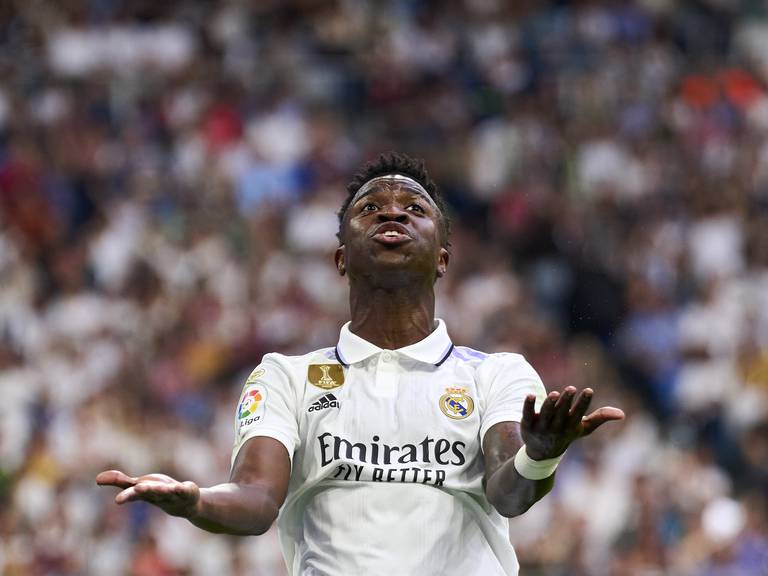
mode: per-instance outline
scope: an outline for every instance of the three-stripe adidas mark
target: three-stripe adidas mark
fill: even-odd
[[[339,403],[336,397],[332,393],[326,394],[310,405],[308,412],[323,410],[329,408],[339,408]]]

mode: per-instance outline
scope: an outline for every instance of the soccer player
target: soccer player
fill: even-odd
[[[445,322],[434,318],[434,283],[447,272],[449,224],[441,197],[421,162],[392,152],[365,166],[348,185],[349,196],[341,209],[336,268],[349,279],[351,320],[342,328],[337,344],[299,357],[269,353],[247,378],[236,413],[236,436],[229,482],[206,489],[156,473],[133,478],[116,470],[99,473],[97,483],[121,488],[116,503],[144,500],[211,532],[245,535],[264,534],[277,518],[283,552],[290,572],[299,576],[367,574],[516,575],[519,569],[505,518],[522,514],[553,487],[555,467],[570,443],[609,421],[624,418],[622,410],[606,406],[586,415],[593,392],[570,387],[547,394],[537,373],[518,353],[487,354],[452,343]]]

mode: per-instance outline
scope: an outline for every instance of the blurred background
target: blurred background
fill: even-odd
[[[96,472],[116,466],[134,475],[157,470],[207,486],[227,479],[235,405],[244,378],[266,352],[300,353],[333,344],[348,314],[346,286],[332,265],[338,209],[353,171],[380,152],[395,149],[424,158],[454,212],[452,268],[439,285],[438,311],[456,342],[489,351],[522,351],[550,388],[593,386],[597,403],[622,406],[629,418],[569,450],[553,493],[510,527],[525,575],[672,575],[751,576],[768,574],[768,8],[761,0],[638,1],[368,0],[294,1],[6,0],[0,2],[0,575],[284,575],[275,533],[248,540],[210,535],[140,504],[117,508],[113,490],[94,487]]]

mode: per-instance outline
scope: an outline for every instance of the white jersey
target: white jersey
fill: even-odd
[[[278,525],[284,555],[291,574],[304,576],[327,575],[517,575],[519,565],[508,537],[508,523],[486,500],[482,484],[484,468],[481,446],[484,435],[496,422],[521,420],[524,398],[536,393],[539,405],[547,394],[538,375],[520,354],[487,354],[452,344],[442,320],[433,333],[420,342],[397,350],[384,350],[351,333],[348,323],[342,329],[337,346],[298,356],[267,354],[246,382],[237,411],[236,440],[231,461],[249,438],[268,435],[284,444],[293,462],[288,495],[279,515]]]

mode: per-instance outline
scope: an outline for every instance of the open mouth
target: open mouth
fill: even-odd
[[[403,226],[396,223],[388,223],[380,226],[373,235],[372,238],[377,242],[388,245],[395,245],[405,243],[411,241],[412,239]]]

